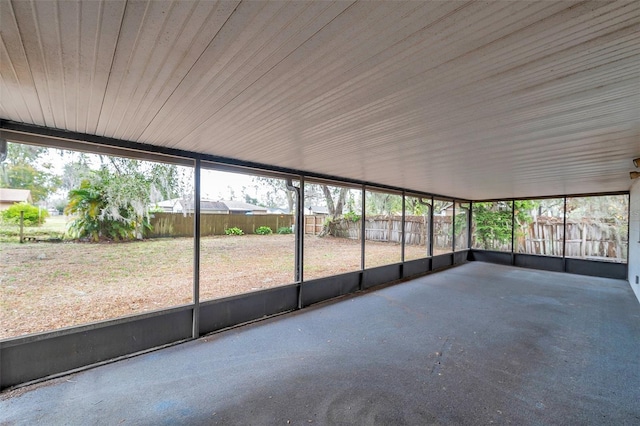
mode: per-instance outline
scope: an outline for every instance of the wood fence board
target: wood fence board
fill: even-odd
[[[238,227],[246,234],[254,234],[256,229],[262,226],[269,226],[275,234],[279,228],[292,226],[293,222],[293,215],[287,215],[273,214],[257,215],[213,214],[202,214],[200,224],[201,232],[201,236],[220,235],[224,235],[227,228]],[[154,213],[150,221],[153,229],[146,235],[151,238],[162,237],[189,237],[193,236],[194,220],[194,215],[185,215],[177,213]]]

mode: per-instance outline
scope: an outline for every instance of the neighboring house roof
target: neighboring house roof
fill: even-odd
[[[223,212],[225,213],[229,211],[226,205],[222,202],[213,201],[207,200],[201,200],[200,205],[201,212],[205,213],[207,212],[211,213],[212,212],[219,212],[217,213]],[[191,201],[186,201],[180,200],[181,205],[183,206],[184,210],[189,211],[194,211],[194,202],[190,200]]]
[[[229,211],[238,212],[267,212],[267,208],[240,201],[228,201],[224,200],[219,203],[224,203],[228,208]]]
[[[201,200],[200,205],[201,212],[207,213],[248,212],[262,212],[267,213],[268,209],[267,208],[240,201],[224,201]],[[187,201],[177,198],[175,199],[165,200],[155,204],[159,208],[172,210],[178,203],[185,211],[193,211],[194,207],[194,204],[192,200]]]
[[[277,207],[275,208],[267,208],[268,213],[275,214],[289,214],[289,213],[288,209],[284,208]]]
[[[201,205],[200,203],[201,211],[222,212],[226,212],[230,210],[226,204],[226,203],[220,201],[202,200],[201,201]]]
[[[306,208],[308,210],[310,214],[327,214],[328,216],[329,212],[328,207],[324,206],[310,206]]]
[[[7,203],[28,202],[32,201],[31,190],[21,189],[0,188],[0,202]]]
[[[178,198],[173,198],[175,199],[164,200],[156,203],[155,206],[159,208],[166,208],[171,209],[178,204],[181,200]]]

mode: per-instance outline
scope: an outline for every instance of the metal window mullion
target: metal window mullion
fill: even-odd
[[[302,282],[304,279],[304,228],[304,176],[299,176],[299,189],[297,192],[298,195],[296,227],[297,231],[295,236],[296,240],[296,250],[297,256],[296,267],[298,271],[297,281]]]
[[[361,195],[361,211],[362,209],[361,218],[361,270],[365,270],[365,246],[366,224],[366,189],[363,184],[361,187],[362,194]]]
[[[401,262],[404,263],[405,261],[405,240],[406,212],[405,198],[406,196],[405,191],[403,191],[402,196],[402,207],[401,230]]]
[[[467,249],[471,250],[472,246],[472,222],[473,206],[473,202],[470,202],[469,205],[468,215],[467,222],[467,243],[468,241]]]
[[[567,196],[563,197],[563,204],[564,202],[563,209],[563,243],[562,241],[563,249],[562,255],[563,261],[563,271],[566,272],[566,245],[567,223]]]
[[[515,200],[512,200],[511,203],[512,212],[511,225],[511,264],[514,265],[515,263]]]
[[[452,252],[455,252],[456,242],[456,202],[457,201],[453,200],[453,210],[452,215],[453,213],[452,220]]]
[[[304,228],[305,224],[304,211],[304,176],[299,176],[299,187],[296,193],[298,198],[296,208],[296,228],[295,237],[296,263],[295,267],[296,271],[296,280],[298,284],[298,298],[297,305],[298,309],[303,309],[303,291],[304,269]]]
[[[433,245],[434,239],[434,197],[431,197],[431,202],[429,210],[429,249],[428,247],[430,257],[433,257],[434,253],[433,249],[434,243]]]
[[[630,255],[629,257],[631,238],[631,221],[632,217],[631,208],[631,195],[630,193],[626,195],[627,199],[627,242],[626,255],[627,277],[630,282],[631,278],[629,275],[629,271]],[[639,234],[639,238],[638,242],[640,242],[640,231]]]
[[[194,194],[194,247],[193,270],[193,304],[194,302],[192,325],[192,338],[197,339],[199,335],[200,297],[199,279],[200,271],[200,220],[201,208],[200,204],[201,190],[201,159],[195,159]]]

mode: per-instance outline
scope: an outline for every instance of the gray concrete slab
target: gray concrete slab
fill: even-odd
[[[378,424],[383,425],[473,424],[564,425],[591,424],[640,425],[640,307],[625,281],[515,268],[472,261],[466,265],[334,303],[330,303],[66,377],[16,394],[5,394],[0,402],[0,420],[5,424],[202,424],[239,425]]]

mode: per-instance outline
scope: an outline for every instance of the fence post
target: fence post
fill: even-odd
[[[20,243],[24,243],[24,211],[20,211]]]

